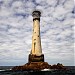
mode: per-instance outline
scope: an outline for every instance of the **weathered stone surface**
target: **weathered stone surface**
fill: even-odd
[[[29,58],[28,60],[29,64],[31,62],[44,62],[44,55],[43,54],[39,56],[29,54]]]

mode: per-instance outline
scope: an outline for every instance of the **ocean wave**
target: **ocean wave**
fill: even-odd
[[[4,70],[0,70],[0,72],[3,71],[9,71],[13,69],[6,69]]]

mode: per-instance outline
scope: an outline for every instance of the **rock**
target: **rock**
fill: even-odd
[[[56,66],[55,64],[51,66],[51,69],[57,69],[62,70],[66,70],[66,69],[62,64],[58,63],[57,64]]]
[[[46,62],[32,62],[30,63],[26,63],[25,65],[21,66],[17,66],[12,68],[12,70],[16,71],[17,70],[24,70],[22,71],[27,70],[36,70],[49,69],[50,67],[50,65]]]
[[[64,70],[66,69],[63,65],[59,63],[56,65],[50,65],[46,62],[29,62],[31,63],[27,63],[24,65],[20,66],[16,66],[11,69],[14,71],[28,71],[32,70],[35,71],[39,71],[45,69],[51,69]]]

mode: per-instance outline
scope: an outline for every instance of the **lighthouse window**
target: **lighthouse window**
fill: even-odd
[[[33,44],[36,45],[36,42]]]
[[[39,35],[38,36],[39,38]]]
[[[36,40],[35,38],[34,40]]]
[[[36,33],[36,32],[35,31],[35,33]]]

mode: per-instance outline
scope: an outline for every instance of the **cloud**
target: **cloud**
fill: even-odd
[[[50,65],[51,64],[54,64],[58,62],[59,62],[65,65],[75,65],[74,62],[74,29],[74,12],[74,4],[73,0],[35,0],[15,0],[7,0],[9,1],[4,0],[0,0],[0,65],[16,65],[23,64],[27,63],[28,58],[28,54],[29,54],[31,50],[32,38],[32,32],[33,22],[32,11],[36,9],[41,11],[41,17],[40,26],[42,46],[42,50],[45,55],[45,61],[48,61]]]

